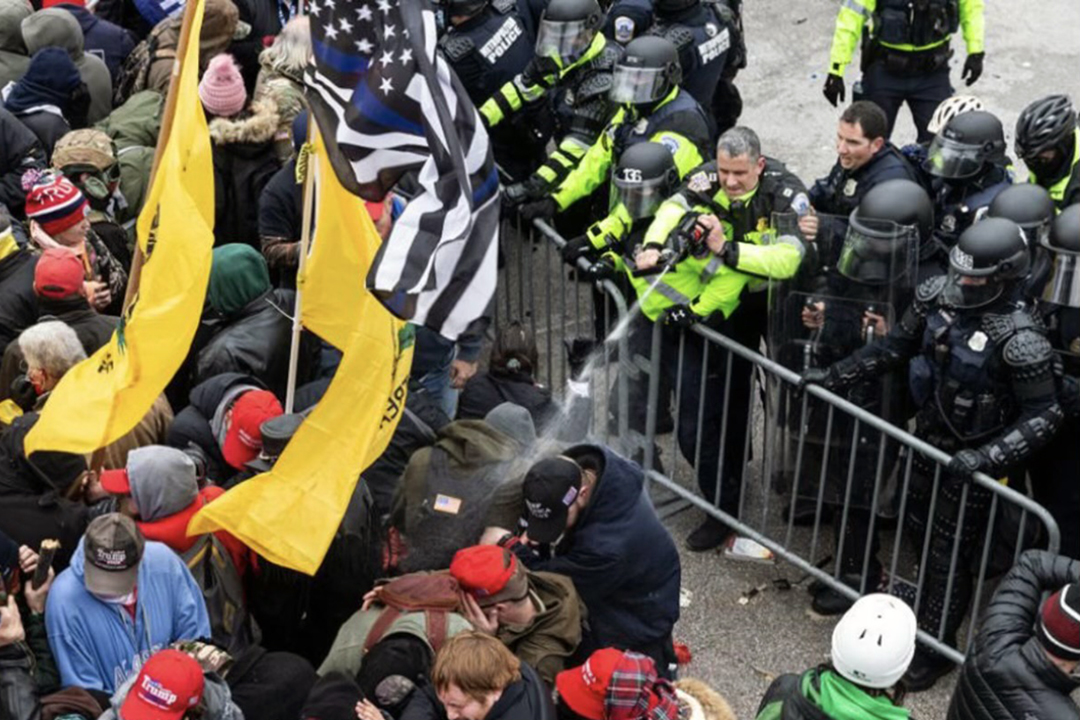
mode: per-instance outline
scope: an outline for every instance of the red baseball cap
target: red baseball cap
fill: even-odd
[[[189,709],[196,706],[202,698],[205,683],[202,669],[196,660],[182,652],[171,649],[165,649],[151,656],[142,668],[119,710],[119,720],[180,720]]]
[[[525,570],[514,554],[501,547],[493,545],[477,545],[460,550],[455,555],[450,566],[450,574],[455,578],[462,589],[474,596],[480,606],[485,607],[501,602],[521,600],[528,592],[528,578]]]
[[[66,247],[48,248],[41,254],[35,267],[33,289],[37,296],[53,299],[64,299],[81,293],[85,279],[85,271],[82,262],[74,251]]]
[[[265,390],[251,390],[242,394],[234,403],[226,419],[227,428],[222,450],[223,457],[231,467],[240,470],[257,457],[262,447],[261,424],[267,420],[282,415],[284,411],[280,403],[274,394]]]
[[[605,720],[605,697],[613,675],[623,658],[623,651],[613,648],[604,648],[593,653],[583,665],[557,673],[555,684],[560,698],[576,713],[592,720]]]

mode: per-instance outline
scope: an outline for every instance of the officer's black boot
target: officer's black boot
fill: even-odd
[[[714,549],[722,545],[732,533],[731,528],[721,521],[708,514],[702,523],[686,538],[686,548],[694,552],[702,552]]]

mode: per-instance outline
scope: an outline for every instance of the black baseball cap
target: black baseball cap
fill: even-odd
[[[98,517],[89,524],[84,537],[84,571],[86,588],[92,593],[103,596],[120,597],[131,593],[137,581],[138,567],[144,551],[144,539],[133,520],[116,512]]]
[[[524,479],[523,490],[528,538],[541,543],[553,543],[566,531],[568,510],[580,493],[582,481],[582,468],[575,462],[564,455],[540,460],[529,469]]]

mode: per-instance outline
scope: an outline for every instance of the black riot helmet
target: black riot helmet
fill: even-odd
[[[992,113],[980,110],[962,113],[953,117],[932,141],[923,167],[929,174],[948,180],[961,180],[978,176],[994,165],[1004,163],[1006,146],[1002,122]]]
[[[920,244],[931,239],[934,226],[934,213],[933,204],[925,190],[915,182],[897,178],[878,184],[865,195],[850,216],[848,227],[837,268],[842,275],[857,282],[868,285],[897,285],[908,282],[911,268]]]
[[[554,59],[565,65],[575,62],[587,51],[603,22],[603,12],[596,0],[551,0],[541,15],[535,50],[537,56]]]
[[[676,190],[679,182],[679,174],[670,150],[660,143],[646,142],[632,145],[621,154],[612,175],[613,188],[612,199],[622,203],[631,218],[637,220],[653,216],[660,204]]]
[[[1030,266],[1031,254],[1021,229],[1015,222],[1002,218],[986,218],[970,227],[962,233],[957,243],[950,252],[948,279],[945,290],[945,300],[955,308],[976,308],[988,305],[999,298],[1011,282],[1026,277]]]
[[[445,10],[448,17],[471,17],[479,13],[489,4],[490,0],[440,0],[437,4],[442,6]]]
[[[989,217],[1004,218],[1012,221],[1021,227],[1031,247],[1043,243],[1050,230],[1056,211],[1053,201],[1046,189],[1036,184],[1025,183],[1010,186],[998,194],[989,205],[987,213]]]
[[[702,0],[653,0],[653,9],[657,14],[664,15],[680,12],[700,4]]]
[[[1044,287],[1042,298],[1046,302],[1073,308],[1080,308],[1080,204],[1074,204],[1064,209],[1053,222],[1049,233],[1043,242],[1043,247],[1049,252],[1052,262],[1052,268],[1049,278]]]
[[[610,96],[617,103],[635,105],[649,105],[664,99],[682,81],[682,72],[676,47],[669,39],[653,36],[643,36],[635,39],[628,44],[622,57],[616,65]]]
[[[1077,126],[1077,114],[1070,97],[1058,94],[1045,97],[1030,104],[1021,112],[1016,125],[1015,142],[1016,153],[1025,163],[1042,185],[1049,185],[1060,180],[1068,170],[1075,148],[1075,133]]]

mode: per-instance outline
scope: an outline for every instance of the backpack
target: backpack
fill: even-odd
[[[166,32],[174,33],[179,23],[179,18],[171,22],[159,23],[142,42],[137,45],[124,61],[114,84],[113,107],[119,107],[134,93],[146,89],[151,65],[156,61],[162,59],[175,59],[177,55],[175,47],[167,48],[160,47],[162,35]]]
[[[397,578],[386,584],[375,588],[377,602],[385,607],[370,629],[364,643],[364,654],[368,652],[381,640],[395,620],[406,612],[423,612],[425,616],[426,636],[433,650],[437,652],[447,638],[448,615],[458,610],[460,603],[460,588],[456,579],[446,573],[408,575]]]
[[[181,557],[201,590],[209,616],[213,642],[234,657],[260,640],[260,633],[246,606],[242,581],[229,553],[221,541],[213,533],[202,535]]]

